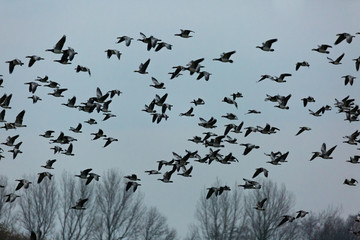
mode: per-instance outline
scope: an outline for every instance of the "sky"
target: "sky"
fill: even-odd
[[[348,74],[358,77],[353,59],[359,57],[360,35],[356,35],[351,44],[343,42],[335,46],[336,34],[346,32],[355,35],[360,29],[357,23],[360,3],[354,0],[344,1],[275,0],[263,1],[194,1],[186,0],[176,3],[162,0],[146,1],[107,1],[106,4],[94,1],[73,1],[51,2],[37,0],[30,1],[3,1],[0,11],[1,28],[0,49],[0,72],[4,80],[0,95],[12,93],[11,109],[6,110],[5,120],[13,121],[20,111],[26,110],[24,122],[28,127],[9,131],[0,128],[0,141],[4,142],[7,136],[20,135],[22,153],[13,160],[6,146],[2,146],[5,158],[1,160],[0,174],[5,175],[12,181],[22,176],[43,171],[40,167],[49,159],[57,159],[53,173],[59,177],[64,170],[76,174],[84,168],[93,168],[94,172],[101,174],[113,168],[125,175],[136,173],[142,180],[140,189],[145,195],[145,204],[155,206],[167,217],[170,227],[174,227],[180,236],[185,236],[189,225],[195,222],[194,214],[200,194],[218,179],[232,188],[244,178],[250,178],[258,166],[269,169],[269,179],[285,186],[296,198],[296,208],[317,212],[330,206],[341,206],[344,216],[359,212],[356,199],[360,196],[358,188],[343,185],[344,178],[359,178],[357,166],[344,162],[358,153],[357,146],[345,145],[343,137],[359,129],[357,122],[344,121],[345,115],[339,114],[334,106],[335,98],[341,99],[349,95],[359,104],[359,78],[355,79],[354,84],[345,86],[343,76]],[[165,184],[156,179],[162,176],[147,176],[143,171],[157,168],[156,161],[173,159],[172,151],[184,156],[186,150],[197,151],[204,157],[210,149],[186,140],[209,130],[199,127],[199,117],[207,119],[213,116],[217,119],[217,128],[210,130],[217,134],[223,134],[225,124],[244,122],[244,126],[263,126],[267,123],[280,129],[276,134],[268,135],[253,133],[245,138],[243,134],[229,134],[238,139],[238,143],[252,143],[261,146],[243,157],[244,146],[226,144],[219,152],[225,155],[231,152],[240,162],[225,165],[215,162],[210,165],[189,161],[193,167],[192,178],[172,175],[173,184]],[[75,95],[78,104],[95,95],[97,86],[104,92],[117,88],[124,93],[114,98],[109,108],[117,117],[102,122],[102,114],[82,112],[60,105]],[[56,137],[61,131],[78,139],[74,144],[74,156],[54,155],[47,140],[37,135],[52,129]],[[43,100],[34,104],[27,97],[31,96],[25,83],[46,75],[67,89],[63,98],[50,97],[51,88],[39,87],[36,92]],[[150,115],[140,110],[157,95],[169,94],[166,102],[174,106],[168,113],[170,119],[153,124]],[[172,66],[183,65],[203,57],[204,69],[212,74],[208,82],[186,73],[170,81]],[[73,47],[78,53],[70,65],[62,65],[52,61],[61,57],[45,50],[52,47],[63,35],[67,36],[64,48]],[[141,32],[172,44],[172,50],[147,51],[145,44],[137,40]],[[288,162],[280,166],[271,166],[264,154],[272,151],[289,152]],[[273,103],[264,101],[266,95],[291,95],[287,110],[275,108]],[[323,142],[329,147],[337,145],[331,159],[317,159],[309,161],[314,151],[319,151]],[[106,134],[119,140],[103,149],[104,140],[91,141],[90,133],[96,132],[100,127]],[[263,74],[278,76],[283,73],[292,74],[284,84],[268,80],[257,82]],[[189,102],[199,97],[205,100],[205,105],[194,107],[194,117],[179,117],[193,105]],[[237,100],[238,108],[220,101],[234,92],[241,92],[244,97]],[[274,52],[265,52],[255,47],[273,37],[279,40],[273,44]],[[234,50],[233,63],[224,63],[212,60],[222,53]],[[310,116],[308,109],[316,110],[325,105],[332,105],[332,110],[319,117]],[[16,66],[13,73],[9,74],[7,61],[17,58],[24,62],[24,66]],[[146,76],[134,72],[146,59],[151,59]],[[321,44],[333,45],[328,55],[310,50]],[[27,68],[27,55],[37,55],[46,59]],[[166,90],[150,88],[151,76],[165,83]],[[135,39],[129,47],[115,42],[124,34]],[[106,57],[105,49],[118,49],[122,54],[120,59]],[[194,30],[193,37],[186,39],[175,36],[182,29]],[[341,65],[331,65],[326,57],[335,58],[345,53]],[[306,60],[311,66],[295,72],[295,63]],[[74,69],[78,64],[91,69],[91,77],[85,72],[76,73]],[[303,108],[301,98],[313,96],[316,101]],[[83,133],[77,134],[68,130],[81,122]],[[235,113],[239,120],[231,121],[221,117],[227,113]],[[309,126],[312,130],[295,137],[300,126]],[[91,118],[97,119],[98,124],[89,126],[83,122]],[[261,114],[246,115],[248,109],[260,110]]]

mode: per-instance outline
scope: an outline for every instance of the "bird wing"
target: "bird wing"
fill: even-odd
[[[325,155],[330,156],[337,146],[336,144],[335,146],[331,148],[327,151],[326,151]]]
[[[273,43],[276,42],[277,42],[278,39],[269,39],[271,40],[267,40],[265,43],[265,45],[269,47],[270,48]]]
[[[61,50],[62,49],[64,44],[66,40],[66,36],[64,34],[63,36],[56,44],[54,48],[54,49]]]
[[[338,62],[340,62],[344,56],[346,54],[344,53],[338,57],[335,61]]]
[[[16,123],[21,125],[23,121],[24,113],[25,115],[25,110],[22,110],[16,117],[15,123]]]

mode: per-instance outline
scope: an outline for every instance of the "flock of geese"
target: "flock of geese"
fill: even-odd
[[[231,164],[239,161],[233,153],[225,155],[219,152],[228,144],[237,144],[244,147],[243,155],[247,155],[261,147],[251,143],[238,143],[235,135],[239,135],[244,132],[244,139],[250,134],[276,134],[280,129],[269,124],[262,126],[245,126],[243,121],[237,124],[235,122],[239,118],[233,112],[220,116],[229,122],[220,133],[215,133],[210,130],[217,128],[217,119],[213,117],[206,119],[199,117],[198,127],[205,129],[202,135],[193,136],[187,140],[210,149],[206,156],[202,156],[196,151],[186,151],[183,155],[173,152],[172,160],[159,160],[153,169],[144,171],[150,175],[163,175],[157,180],[167,183],[172,183],[174,173],[183,177],[191,177],[193,167],[190,163],[191,158],[194,162],[206,164],[217,162],[221,164]],[[117,89],[109,90],[104,94],[98,86],[95,94],[77,105],[77,98],[74,96],[60,105],[89,113],[103,114],[102,122],[117,116],[111,112],[110,105],[122,92]],[[150,103],[144,105],[142,111],[150,115],[153,123],[158,124],[169,119],[168,113],[172,110],[173,105],[167,102],[168,93],[162,94],[156,94]],[[0,117],[2,136],[18,128],[26,127],[23,121],[26,110],[20,111],[13,122],[6,118],[6,111],[11,111],[11,104],[12,94],[4,93],[0,98]],[[48,139],[54,154],[63,154],[67,156],[73,156],[73,142],[78,140],[74,137],[67,135],[62,130],[56,137],[53,130],[46,130],[38,136]],[[35,94],[38,87],[46,87],[53,90],[47,94],[57,98],[62,98],[68,89],[63,87],[57,82],[49,80],[49,76],[37,77],[34,81],[24,83],[32,95],[28,97],[35,104],[43,99]],[[205,66],[202,65],[204,58],[195,59],[184,65],[174,66],[169,78],[174,79],[182,75],[194,76],[198,80],[202,79],[209,81],[212,73],[204,70]],[[360,110],[354,99],[349,96],[336,101],[334,105],[338,112],[345,114],[345,120],[350,122],[359,121]],[[58,55],[60,59],[52,60],[63,65],[70,65],[78,53],[72,47],[64,48],[66,38],[65,34],[52,48],[44,50]],[[0,159],[6,158],[5,151],[11,152],[14,160],[22,152],[19,134],[10,135],[1,143],[0,154]],[[142,42],[146,45],[147,51],[172,50],[172,45],[157,38],[140,33],[140,38],[136,40]],[[244,184],[237,185],[245,189],[261,190],[261,184],[254,180],[260,175],[268,178],[269,172],[264,166],[255,169],[252,179],[243,178]],[[274,107],[284,110],[289,110],[288,102],[293,95],[289,94],[285,96],[277,95],[267,95],[265,101],[275,103]],[[103,140],[103,149],[119,140],[113,136],[109,136],[101,129],[90,133],[93,141]],[[6,202],[14,202],[16,198],[21,197],[16,192],[23,188],[28,189],[32,183],[26,179],[15,179],[18,183],[15,190],[5,194]],[[47,170],[38,173],[37,185],[46,179],[51,180],[54,175],[50,172],[57,159],[50,159],[41,167]],[[265,163],[280,165],[286,163],[289,152],[282,153],[278,151],[264,154],[271,159]],[[100,176],[89,168],[80,171],[80,174],[74,176],[85,180],[85,185],[100,180]],[[316,158],[332,159],[332,154],[337,146],[330,147],[329,150],[324,142],[319,151],[314,151],[310,161]],[[179,113],[179,117],[195,117],[194,111],[197,107],[206,103],[201,97],[191,101],[192,106],[187,111]],[[135,192],[140,185],[141,181],[135,173],[124,177],[128,180],[125,189]],[[277,83],[283,83],[293,75],[289,73],[284,73],[278,76],[262,75],[258,83],[268,79]],[[231,191],[230,187],[226,186],[213,187],[208,188],[206,199],[219,196],[225,191]],[[237,109],[238,105],[237,100],[243,98],[243,93],[235,92],[228,96],[224,96],[222,102],[232,105]],[[255,46],[266,53],[275,51],[274,45],[278,44],[278,39],[274,38],[266,41],[260,46]],[[279,221],[278,226],[306,216],[307,211],[299,210],[295,216],[285,215]],[[69,128],[74,134],[82,134],[82,124],[96,125],[98,123],[93,117]],[[232,57],[237,51],[228,51],[211,60],[223,63],[233,63]],[[19,59],[14,59],[5,62],[9,65],[9,75],[25,64]],[[346,144],[357,145],[360,141],[360,132],[357,131],[346,137]],[[350,44],[354,36],[348,33],[338,34],[334,46],[344,41]],[[309,109],[309,113],[315,117],[321,117],[327,111],[333,110],[331,106],[327,105],[314,111]],[[139,74],[149,74],[148,69],[151,63],[150,58],[133,71]],[[32,67],[46,59],[36,55],[24,57],[29,59],[28,67]],[[106,58],[116,57],[119,61],[122,55],[121,51],[114,49],[106,49]],[[124,43],[127,48],[132,44],[134,38],[127,36],[117,37],[117,44]],[[85,210],[88,197],[77,201],[71,208],[77,210]],[[253,205],[256,211],[266,211],[266,203],[268,196]],[[180,33],[173,35],[185,39],[193,37],[194,31],[181,29]],[[330,45],[323,44],[311,50],[324,54],[329,54]],[[158,81],[155,77],[151,77],[152,83],[150,87],[157,89],[165,89],[165,83]],[[75,73],[84,72],[91,76],[90,68],[80,65],[75,68]],[[335,59],[327,58],[331,64],[339,65],[344,57],[345,52]],[[296,71],[311,65],[306,61],[294,63]],[[314,97],[310,96],[301,99],[304,107],[315,101]],[[355,77],[350,75],[342,76],[346,84],[353,85]],[[358,182],[355,178],[343,180],[345,185],[355,186]],[[355,155],[346,162],[354,164],[359,164],[360,155]],[[312,129],[307,126],[301,126],[295,136]],[[354,59],[356,72],[360,69],[360,57]],[[262,114],[257,109],[249,109],[246,114]],[[1,77],[0,86],[6,90],[6,82]],[[165,167],[169,168],[163,173],[159,172]],[[360,235],[360,231],[353,234]]]

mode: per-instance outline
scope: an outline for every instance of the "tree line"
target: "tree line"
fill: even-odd
[[[34,183],[29,188],[16,191],[21,196],[13,202],[6,202],[7,196],[0,199],[0,240],[20,240],[29,239],[30,232],[35,232],[38,239],[45,240],[49,239],[60,240],[117,240],[121,239],[156,240],[171,240],[180,239],[175,229],[169,227],[166,219],[157,208],[146,206],[143,201],[143,195],[140,191],[126,190],[126,182],[120,173],[113,169],[106,172],[96,184],[85,185],[86,179],[78,179],[65,171],[59,180],[45,178],[40,184],[36,183],[36,176],[25,176]],[[295,198],[293,194],[286,189],[285,185],[279,185],[271,180],[261,181],[261,189],[242,189],[235,185],[231,190],[226,186],[227,191],[216,192],[209,197],[209,189],[203,189],[194,214],[195,220],[189,227],[185,240],[340,240],[356,240],[360,234],[360,217],[354,214],[343,219],[340,208],[328,208],[315,213],[311,212],[303,216],[296,217]],[[0,189],[0,194],[4,196],[15,187],[7,183],[6,177],[0,177],[0,184],[7,186]],[[87,199],[83,208],[73,208],[80,199]],[[220,181],[215,181],[213,190],[218,189],[222,186]],[[285,216],[294,216],[290,221],[282,222]],[[259,202],[263,202],[259,208]]]

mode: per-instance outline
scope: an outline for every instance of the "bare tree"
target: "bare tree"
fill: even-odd
[[[142,219],[141,230],[140,234],[139,239],[148,240],[172,240],[176,239],[176,232],[174,229],[170,230],[168,226],[166,221],[167,221],[165,217],[159,213],[158,209],[154,207],[151,207],[151,208],[147,210],[145,215]]]
[[[205,190],[202,192],[195,215],[198,222],[199,230],[193,228],[192,233],[189,237],[193,239],[197,239],[199,235],[202,239],[217,240],[227,240],[242,239],[246,238],[247,232],[242,205],[242,197],[238,187],[234,187],[231,191],[225,191],[220,195],[216,196],[213,194],[210,198],[206,198],[207,194]],[[215,186],[220,187],[220,183],[218,180]],[[196,235],[197,230],[200,233]]]
[[[83,240],[90,239],[90,237],[93,233],[93,229],[95,224],[95,220],[96,208],[93,203],[95,198],[92,194],[93,194],[94,184],[85,185],[84,179],[75,179],[75,177],[68,174],[65,171],[62,175],[60,186],[59,209],[58,213],[59,221],[61,225],[60,233],[58,238],[65,240],[71,239],[72,240]],[[82,210],[72,209],[72,208],[76,203],[79,199],[84,199],[88,197],[88,201],[86,203],[86,209]]]
[[[300,239],[305,240],[336,240],[340,239],[345,240],[354,240],[359,238],[351,231],[357,231],[356,226],[355,217],[351,216],[346,220],[340,217],[341,212],[339,208],[332,208],[330,207],[317,214],[313,213],[306,219],[302,220],[301,225],[301,230],[302,234]]]
[[[0,189],[0,197],[1,195],[0,204],[0,222],[2,226],[3,227],[10,231],[15,231],[15,223],[17,219],[17,215],[15,214],[16,206],[17,206],[16,202],[10,203],[11,202],[6,202],[6,198],[5,195],[9,193],[14,191],[15,187],[14,185],[8,185],[8,181],[7,177],[3,176],[0,176],[0,185],[4,186],[4,189],[2,186]]]
[[[127,192],[125,188],[126,183],[118,172],[114,170],[109,170],[102,179],[101,183],[97,186],[97,197],[96,202],[98,210],[96,217],[97,222],[94,235],[94,238],[98,240],[108,240],[131,239],[138,239],[139,232],[140,230],[139,225],[141,222],[141,218],[144,213],[145,209],[142,201],[142,197],[139,191],[134,192],[130,190]]]
[[[189,231],[185,239],[186,240],[201,240],[199,229],[199,227],[193,224],[192,223],[189,227]]]
[[[295,203],[294,196],[286,190],[285,185],[279,186],[274,182],[268,180],[261,182],[262,187],[258,190],[249,190],[250,192],[246,195],[244,204],[246,217],[251,235],[249,239],[265,240],[274,238],[279,239],[294,239],[297,237],[290,234],[295,234],[296,228],[286,230],[288,222],[278,228],[278,226],[283,216],[294,214],[291,212]],[[254,209],[257,203],[263,199],[268,198],[264,205],[265,210],[261,211]]]
[[[20,223],[29,233],[33,231],[37,233],[38,239],[44,239],[52,234],[55,226],[57,208],[58,198],[58,194],[54,179],[50,180],[46,178],[39,184],[37,184],[35,176],[30,177],[25,177],[32,180],[33,184],[27,189],[22,189],[22,191],[19,203],[20,209],[19,213],[20,215]]]

